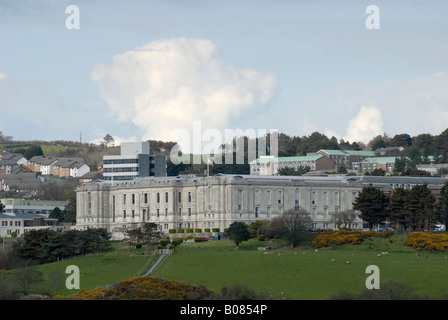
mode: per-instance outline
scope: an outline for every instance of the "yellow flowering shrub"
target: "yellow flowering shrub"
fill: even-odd
[[[209,299],[215,294],[203,286],[195,286],[182,282],[171,280],[166,280],[154,277],[139,276],[123,280],[109,289],[100,287],[89,291],[82,290],[77,294],[69,298],[58,296],[54,297],[57,299],[84,300],[192,300]]]
[[[385,231],[381,232],[373,231],[342,230],[335,231],[324,231],[317,234],[315,239],[312,243],[314,247],[337,246],[347,243],[358,244],[362,243],[366,239],[373,237],[381,237],[385,238],[390,236],[393,233],[390,231]]]
[[[445,251],[448,246],[448,234],[440,233],[442,234],[427,232],[414,232],[409,234],[408,238],[405,244],[419,250],[425,249],[431,251],[437,252],[441,252]]]

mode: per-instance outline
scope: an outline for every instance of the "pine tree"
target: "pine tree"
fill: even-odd
[[[388,198],[386,194],[381,190],[375,187],[363,187],[362,191],[358,194],[355,200],[354,204],[353,209],[361,212],[362,213],[358,216],[369,224],[369,228],[372,229],[374,225],[380,223],[386,219],[388,215],[387,211],[388,207]]]

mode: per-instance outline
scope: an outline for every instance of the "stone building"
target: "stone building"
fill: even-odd
[[[331,222],[331,216],[335,213],[352,209],[357,193],[361,191],[363,186],[377,186],[389,194],[394,188],[401,187],[409,188],[413,185],[427,183],[432,190],[439,191],[446,179],[427,177],[364,177],[280,176],[243,175],[227,175],[220,174],[210,177],[198,177],[193,175],[139,178],[131,181],[112,184],[110,181],[98,181],[81,185],[77,189],[77,216],[76,227],[80,229],[91,227],[102,227],[111,232],[113,239],[123,239],[125,230],[134,228],[145,222],[157,223],[161,232],[168,233],[170,229],[189,229],[200,232],[217,230],[222,231],[236,220],[250,224],[257,220],[267,220],[280,216],[287,210],[299,207],[303,208],[309,212],[313,221],[311,227],[326,229],[335,229],[335,225]],[[363,228],[363,222],[357,219],[350,228],[359,229]]]

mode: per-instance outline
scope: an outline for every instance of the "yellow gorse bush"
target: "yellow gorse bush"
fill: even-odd
[[[448,246],[448,234],[442,234],[427,232],[414,232],[409,235],[407,240],[405,244],[412,247],[420,250],[425,249],[431,251],[437,252],[441,252],[445,251]]]
[[[171,280],[167,280],[154,277],[149,277],[139,276],[126,279],[116,284],[108,290],[101,287],[88,291],[82,290],[77,294],[68,298],[67,297],[57,296],[56,299],[85,300],[187,300],[206,299],[211,297],[214,293],[203,286],[195,286],[182,282]]]
[[[390,231],[385,231],[381,232],[373,231],[342,230],[338,230],[336,231],[324,231],[317,234],[315,239],[312,243],[314,247],[339,246],[346,243],[359,244],[363,242],[366,239],[373,237],[381,237],[385,238],[390,236],[393,233]]]

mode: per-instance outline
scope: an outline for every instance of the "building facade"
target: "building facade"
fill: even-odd
[[[22,236],[25,232],[33,230],[46,229],[51,228],[56,230],[57,228],[58,220],[44,217],[39,215],[33,214],[6,214],[0,213],[0,237],[5,237]]]
[[[170,229],[217,230],[223,231],[237,220],[249,224],[259,220],[267,220],[281,216],[287,210],[302,207],[309,212],[313,220],[312,227],[323,228],[335,228],[331,223],[331,215],[340,211],[352,209],[352,203],[361,188],[359,181],[340,178],[294,176],[277,176],[273,177],[230,175],[217,175],[212,177],[185,176],[158,178],[147,178],[113,184],[105,181],[88,183],[77,187],[77,216],[76,227],[82,229],[90,227],[102,227],[111,232],[114,239],[123,239],[125,231],[136,227],[146,222],[157,223],[161,232],[168,233]],[[357,220],[351,228],[362,228],[362,221]]]
[[[129,142],[127,143],[122,143],[121,146],[120,155],[107,155],[103,157],[103,176],[105,180],[112,181],[125,181],[132,180],[138,177],[162,176],[166,176],[167,170],[166,155],[150,155],[150,146],[149,142]]]
[[[254,160],[250,162],[250,175],[277,175],[279,169],[286,168],[292,168],[297,170],[300,167],[309,167],[311,171],[329,170],[333,170],[333,162],[324,156],[319,154],[319,155],[300,156],[288,157],[282,157],[264,156]]]
[[[106,228],[112,235],[112,239],[123,239],[126,230],[133,229],[146,222],[156,223],[161,231],[168,234],[170,229],[191,229],[202,233],[209,229],[222,231],[236,221],[250,224],[258,220],[268,220],[281,216],[287,210],[300,207],[308,211],[312,219],[312,227],[327,229],[336,229],[331,219],[332,215],[339,212],[352,209],[357,194],[365,186],[376,186],[388,194],[396,188],[410,188],[418,184],[427,184],[436,195],[447,179],[431,177],[384,177],[369,176],[355,177],[273,176],[227,175],[219,174],[211,177],[199,177],[192,175],[155,178],[144,178],[113,184],[109,181],[97,181],[81,185],[77,189],[77,213],[76,228],[81,229],[92,227]],[[363,228],[363,221],[357,219],[350,227],[356,229]]]

